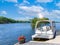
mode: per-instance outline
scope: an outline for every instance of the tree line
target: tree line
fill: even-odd
[[[0,24],[9,23],[29,23],[29,21],[28,21],[16,20],[9,18],[1,16],[0,17]]]

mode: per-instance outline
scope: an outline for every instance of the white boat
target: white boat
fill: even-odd
[[[56,37],[56,34],[55,25],[54,21],[48,20],[45,20],[41,21],[37,21],[35,27],[35,33],[36,34],[32,35],[32,39],[37,38],[41,38],[48,39],[52,39]]]

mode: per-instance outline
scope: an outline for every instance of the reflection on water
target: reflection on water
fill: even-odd
[[[31,39],[31,35],[34,34],[34,30],[32,30],[31,25],[30,23],[15,23],[13,24],[0,24],[0,45],[11,45],[15,44],[18,40],[17,40],[19,36],[24,35],[26,37],[26,41],[32,40]],[[56,24],[56,29],[59,30],[60,26],[60,22],[59,24]]]
[[[16,23],[14,24],[0,24],[0,45],[12,45],[17,42],[18,37],[22,35],[26,36],[26,41],[32,40],[31,39],[31,35],[33,34],[33,30],[31,28],[30,24],[28,22],[27,24],[23,23]]]

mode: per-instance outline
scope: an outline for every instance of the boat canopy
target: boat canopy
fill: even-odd
[[[36,29],[43,31],[45,31],[52,30],[54,26],[54,21],[46,20],[42,20],[44,21],[37,21],[35,28]]]

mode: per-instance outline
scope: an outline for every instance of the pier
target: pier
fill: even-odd
[[[30,41],[23,44],[19,44],[18,42],[15,44],[13,45],[60,45],[60,31],[57,31],[56,38],[54,39],[49,40],[45,41]]]

